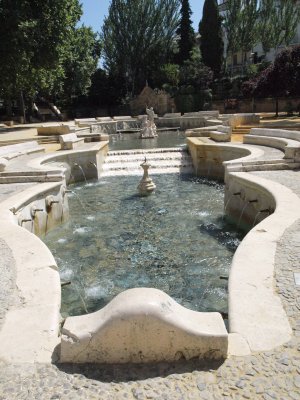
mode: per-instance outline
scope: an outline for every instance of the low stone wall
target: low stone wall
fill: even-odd
[[[60,312],[61,294],[59,274],[56,263],[49,249],[31,231],[42,234],[48,229],[61,221],[63,209],[67,217],[67,201],[63,194],[64,182],[59,183],[45,183],[33,186],[26,190],[11,197],[0,204],[0,216],[1,220],[0,237],[10,249],[15,264],[16,274],[16,299],[13,305],[8,311],[0,333],[0,359],[5,362],[16,363],[51,362],[55,357],[55,350],[59,342]],[[53,204],[50,210],[47,210],[45,198],[51,195],[58,203]],[[38,210],[33,218],[33,207],[41,208],[42,212]],[[31,222],[22,222],[23,219],[31,219]]]
[[[254,352],[270,350],[288,341],[291,337],[292,331],[281,301],[274,288],[274,271],[276,248],[278,242],[285,230],[300,218],[300,200],[292,191],[281,185],[265,179],[246,173],[229,173],[226,180],[226,197],[227,205],[226,212],[238,220],[243,215],[243,220],[251,224],[257,223],[255,216],[263,209],[264,220],[254,227],[243,240],[235,253],[232,263],[229,281],[229,332],[237,334],[249,345],[249,350]],[[265,219],[265,208],[271,212],[275,211],[272,215]],[[248,203],[253,200],[259,200],[255,203]],[[233,195],[240,192],[242,195]]]
[[[59,135],[68,134],[75,131],[75,126],[72,126],[68,124],[59,124],[55,125],[51,124],[53,125],[44,125],[37,127],[37,131],[38,135],[42,136],[55,135]]]
[[[162,291],[156,289],[140,288],[122,292],[100,311],[83,316],[67,318],[62,330],[61,354],[60,362],[83,363],[87,362],[96,363],[143,363],[165,361],[175,361],[183,358],[187,360],[197,356],[203,359],[222,359],[227,357],[228,341],[228,335],[222,318],[219,313],[204,313],[192,311],[180,305]]]
[[[202,127],[206,126],[205,125],[205,119],[204,117],[194,116],[188,117],[183,116],[179,117],[160,117],[154,120],[158,128],[166,128],[175,127],[184,130]]]
[[[84,148],[73,151],[66,151],[53,153],[43,157],[32,160],[29,164],[29,166],[37,169],[43,169],[51,171],[51,164],[53,170],[57,171],[57,167],[63,169],[67,183],[71,183],[81,181],[85,179],[99,179],[102,171],[102,167],[108,150],[108,142],[106,141],[89,144]]]
[[[210,143],[206,143],[197,138],[187,138],[187,142],[193,162],[194,169],[196,176],[203,176],[212,179],[224,180],[225,170],[224,162],[242,158],[245,159],[251,155],[251,151],[245,147],[239,146],[228,146]]]
[[[238,126],[245,125],[256,125],[260,123],[260,116],[256,114],[245,114],[239,113],[241,114],[234,114],[230,116],[227,122],[227,124],[233,128]]]

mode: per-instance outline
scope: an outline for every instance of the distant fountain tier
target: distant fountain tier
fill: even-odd
[[[186,149],[170,148],[161,149],[141,150],[110,151],[103,166],[103,172],[101,176],[141,175],[141,170],[140,166],[146,157],[151,165],[151,170],[152,174],[173,173],[192,173],[193,171],[192,160]]]

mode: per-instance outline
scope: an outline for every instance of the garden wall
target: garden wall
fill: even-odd
[[[217,109],[221,113],[237,113],[235,112],[244,113],[253,113],[251,112],[262,113],[264,112],[269,113],[275,113],[276,107],[276,100],[273,98],[262,98],[258,99],[255,99],[253,104],[252,99],[237,99],[235,103],[236,107],[231,109],[227,109],[225,105],[225,100],[213,101],[212,105],[212,109]],[[292,111],[296,112],[300,105],[300,97],[296,98],[279,98],[279,112],[287,112],[290,102]]]

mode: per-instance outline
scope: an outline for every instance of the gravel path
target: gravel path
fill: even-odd
[[[3,239],[0,239],[0,255],[1,253],[0,262],[0,317],[0,329],[2,325],[6,314],[6,313],[11,306],[15,300],[15,281],[16,277],[15,262],[13,258],[11,250]]]

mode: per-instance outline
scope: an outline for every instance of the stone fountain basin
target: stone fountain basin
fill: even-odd
[[[243,355],[253,351],[268,350],[289,340],[292,332],[281,302],[274,290],[273,282],[276,245],[285,230],[300,217],[300,199],[288,189],[279,184],[255,176],[240,172],[227,172],[226,183],[235,182],[242,186],[260,189],[264,188],[276,205],[275,212],[250,231],[239,247],[233,260],[229,283],[229,335],[226,334],[220,315],[197,313],[180,306],[165,294],[150,288],[145,299],[143,289],[131,289],[135,292],[123,292],[102,310],[86,316],[68,318],[64,324],[61,350],[62,360],[71,360],[75,362],[81,358],[88,358],[91,363],[93,358],[84,352],[89,353],[88,343],[92,343],[91,352],[95,360],[99,360],[99,351],[93,347],[100,339],[104,341],[102,350],[111,351],[111,358],[115,361],[118,352],[114,350],[113,344],[119,339],[123,345],[131,343],[134,351],[130,352],[126,346],[117,347],[122,359],[141,360],[141,356],[134,352],[143,345],[145,359],[164,359],[162,348],[166,344],[166,358],[172,359],[195,357],[197,348],[198,355],[217,357],[222,357],[227,354],[227,341],[229,354]],[[11,250],[16,263],[17,286],[20,293],[27,293],[22,304],[9,310],[3,327],[0,332],[0,353],[1,359],[12,362],[50,362],[58,343],[60,291],[59,286],[59,278],[55,261],[47,247],[35,236],[16,225],[16,220],[10,210],[18,204],[18,207],[29,205],[32,199],[43,198],[45,191],[49,192],[51,184],[38,184],[24,192],[21,196],[17,195],[8,199],[0,205],[1,224],[0,237],[4,239]],[[208,344],[214,351],[206,352],[203,344]],[[105,341],[101,335],[101,330],[108,333]],[[162,339],[167,333],[169,340],[168,344]],[[136,332],[140,332],[140,338],[133,340],[132,337],[137,338]],[[79,346],[84,353],[79,356],[78,351]],[[184,344],[193,342],[193,348]],[[93,341],[90,333],[96,333]],[[81,340],[86,346],[81,347]],[[72,157],[76,158],[74,150]],[[110,356],[105,354],[107,360]]]

